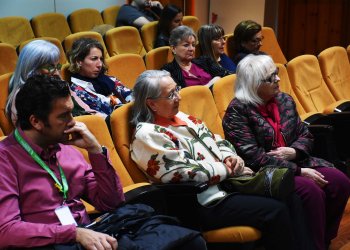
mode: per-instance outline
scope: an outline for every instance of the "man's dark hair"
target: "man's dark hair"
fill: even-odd
[[[48,122],[48,117],[52,109],[53,104],[56,99],[66,97],[70,95],[70,91],[67,82],[62,80],[57,77],[52,77],[44,75],[35,75],[35,76],[28,78],[24,85],[20,89],[16,96],[15,100],[15,104],[17,111],[17,115],[18,119],[17,122],[23,130],[27,130],[32,128],[29,119],[31,115],[33,115],[44,122],[46,125]]]

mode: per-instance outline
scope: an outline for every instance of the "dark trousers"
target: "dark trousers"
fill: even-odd
[[[336,237],[341,218],[350,194],[350,179],[337,169],[333,168],[320,167],[315,169],[320,172],[328,182],[328,184],[322,188],[309,178],[298,176],[295,177],[295,188],[296,192],[303,202],[304,209],[311,235],[317,250],[322,250],[326,249],[332,239]]]
[[[290,250],[295,249],[292,224],[290,218],[287,206],[283,203],[276,200],[260,196],[252,196],[236,194],[228,197],[215,206],[210,208],[202,207],[200,210],[201,223],[204,230],[209,230],[232,226],[250,226],[259,229],[262,233],[262,239],[265,249],[272,250],[281,250],[279,249]]]

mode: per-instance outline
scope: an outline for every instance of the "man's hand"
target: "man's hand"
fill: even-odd
[[[321,173],[314,169],[310,168],[301,168],[301,176],[303,176],[308,178],[312,180],[321,187],[324,187],[327,183],[328,185],[328,181],[324,179],[324,177]]]
[[[71,137],[67,143],[67,144],[76,146],[82,148],[86,149],[89,153],[100,153],[102,152],[102,148],[93,134],[89,131],[84,123],[80,122],[76,122],[74,126],[64,131],[67,134],[71,134]]]
[[[76,231],[76,242],[81,244],[86,250],[109,250],[111,249],[116,250],[118,245],[117,240],[109,235],[93,231],[93,230],[82,228],[77,228]]]
[[[288,147],[280,147],[274,150],[269,151],[271,152],[267,152],[267,155],[274,156],[274,157],[289,161],[292,160],[294,160],[296,157],[296,150],[294,148]]]

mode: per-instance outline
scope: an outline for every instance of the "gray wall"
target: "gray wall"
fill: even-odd
[[[125,0],[0,0],[0,17],[13,16],[23,16],[29,19],[39,14],[50,12],[56,12],[64,14],[67,17],[72,11],[83,8],[93,8],[97,9],[101,11],[106,8],[113,5],[121,5],[125,3]]]

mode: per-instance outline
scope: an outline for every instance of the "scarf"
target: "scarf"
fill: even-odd
[[[116,94],[115,86],[115,82],[108,77],[108,76],[103,73],[100,73],[97,78],[91,78],[82,76],[79,74],[73,74],[73,77],[84,81],[92,83],[93,86],[96,92],[97,93],[106,96],[113,94],[111,93]]]
[[[274,97],[265,105],[261,105],[257,107],[259,112],[267,121],[272,127],[274,131],[275,137],[274,135],[273,148],[284,147],[286,144],[284,140],[283,136],[281,132],[280,116],[277,103]]]

